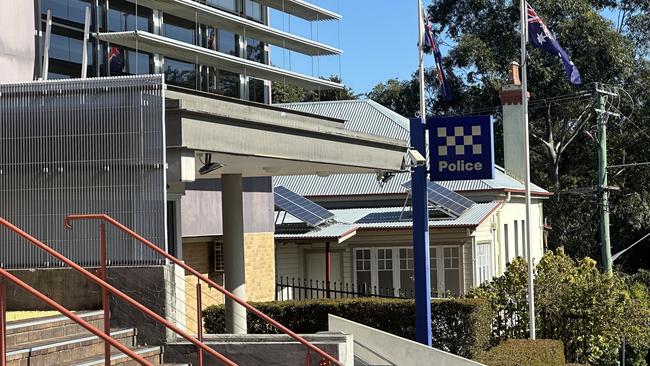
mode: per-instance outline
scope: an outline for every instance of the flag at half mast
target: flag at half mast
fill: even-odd
[[[438,82],[443,100],[448,101],[454,100],[453,99],[452,93],[445,74],[444,73],[442,56],[435,36],[432,30],[432,27],[427,14],[424,9],[422,15],[424,31],[423,36],[424,40],[423,44],[424,44],[431,48],[435,60]]]
[[[559,43],[530,4],[526,3],[527,11],[528,37],[529,41],[534,47],[539,48],[551,54],[556,55],[560,58],[564,66],[565,73],[567,78],[572,84],[577,85],[582,84],[580,74],[577,68],[574,64],[565,50],[561,47]]]

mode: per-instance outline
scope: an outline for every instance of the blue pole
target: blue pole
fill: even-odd
[[[413,223],[413,248],[415,288],[416,316],[416,341],[428,346],[432,346],[431,325],[431,301],[430,268],[429,235],[427,189],[427,177],[426,166],[412,168],[412,201]],[[410,120],[410,135],[412,147],[423,155],[427,157],[425,142],[425,125],[419,117]]]

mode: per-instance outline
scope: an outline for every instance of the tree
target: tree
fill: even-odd
[[[563,246],[574,257],[589,256],[600,259],[598,201],[596,186],[597,166],[596,117],[594,99],[595,82],[603,83],[620,94],[621,98],[608,98],[606,109],[620,114],[623,118],[609,118],[609,164],[650,161],[650,94],[646,91],[650,83],[650,66],[647,58],[650,33],[647,23],[650,2],[646,0],[537,0],[532,4],[569,54],[581,72],[584,86],[578,89],[567,82],[560,62],[554,57],[536,49],[528,48],[531,138],[531,172],[533,181],[556,194],[545,203],[545,213],[552,228],[549,241],[553,247]],[[451,103],[440,100],[432,70],[426,72],[427,108],[430,115],[494,114],[495,118],[497,163],[501,157],[500,132],[502,128],[498,94],[506,79],[507,65],[520,58],[519,21],[519,2],[495,0],[434,0],[428,9],[431,19],[442,39],[452,45],[444,63],[455,98]],[[620,187],[620,192],[613,194],[610,201],[612,246],[615,253],[650,231],[650,169],[645,168],[610,169],[610,185]],[[378,85],[368,96],[406,116],[413,116],[418,105],[417,79],[415,74],[409,81],[394,80]],[[641,267],[650,268],[650,245],[640,245],[619,260],[623,269],[632,272]],[[601,14],[620,13],[618,26]]]
[[[378,84],[367,94],[368,98],[394,111],[403,116],[410,117],[414,116],[419,108],[419,86],[417,80],[413,78],[414,79],[401,81],[397,79],[390,79],[384,83]]]
[[[644,359],[650,345],[650,299],[647,288],[639,281],[617,272],[611,275],[599,271],[594,260],[587,258],[576,261],[559,250],[557,253],[547,252],[535,268],[536,278],[536,288],[535,293],[537,334],[540,339],[556,339],[564,341],[566,361],[602,365],[616,365],[622,337],[626,339],[638,362]],[[495,316],[493,323],[494,333],[494,344],[506,339],[528,337],[527,274],[527,263],[521,258],[516,258],[508,267],[506,273],[472,291],[469,296],[487,299],[492,305]]]
[[[299,87],[287,84],[274,82],[272,85],[272,100],[273,104],[286,103],[309,102],[320,101],[351,100],[359,99],[359,95],[354,92],[349,86],[339,90],[335,89],[315,90],[309,90]],[[338,83],[342,83],[340,77],[336,76],[331,76],[325,80],[327,80]]]

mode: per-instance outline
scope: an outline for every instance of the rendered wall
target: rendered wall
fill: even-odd
[[[181,201],[182,219],[182,237],[218,236],[223,234],[221,207],[221,179],[205,179],[186,185],[186,192]],[[243,184],[244,196],[244,232],[249,233],[263,233],[274,232],[274,205],[271,181],[271,177],[260,177],[258,178],[244,178]]]
[[[35,48],[34,1],[30,0],[13,1],[7,0],[0,0],[0,25],[3,30],[0,34],[0,82],[23,81],[33,80],[35,57]]]

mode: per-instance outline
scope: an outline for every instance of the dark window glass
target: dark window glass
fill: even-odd
[[[206,0],[205,3],[210,6],[226,10],[232,12],[237,12],[237,0]]]
[[[52,33],[50,39],[49,58],[81,64],[82,60],[83,46],[83,40]],[[92,61],[91,52],[91,46],[89,45],[88,49],[89,61]]]
[[[196,89],[196,69],[194,64],[167,58],[165,58],[165,78],[168,83],[175,85]]]
[[[115,46],[111,46],[109,50],[108,59],[108,68],[111,76],[124,75],[150,74],[152,70],[151,63],[151,55],[147,53],[134,51],[136,50]]]
[[[231,32],[225,31],[220,29],[218,32],[219,39],[218,37],[218,51],[229,54],[235,56],[239,56],[239,49],[238,44],[237,35]]]
[[[255,2],[251,0],[245,0],[245,15],[249,18],[261,22],[263,21],[262,6],[258,3]]]
[[[174,17],[169,15],[164,15],[164,34],[166,37],[190,44],[196,44],[195,39],[195,28],[194,24],[185,20]]]
[[[264,90],[265,89],[263,80],[255,79],[250,78],[249,83],[249,100],[254,102],[265,103],[265,99]]]
[[[238,74],[226,71],[219,71],[218,78],[217,91],[221,94],[232,97],[240,98],[240,77]]]
[[[135,5],[133,4],[116,2],[117,1],[110,1],[109,10],[108,18],[110,31],[127,31],[138,30],[151,31],[151,11],[143,7],[139,7],[136,15]]]
[[[85,20],[85,8],[92,6],[88,0],[43,0],[41,6],[41,13],[46,14],[48,9],[50,9],[53,17],[67,20],[73,22],[81,23],[83,24]]]
[[[264,44],[261,42],[253,39],[247,38],[246,55],[247,59],[261,63],[265,63],[264,50]]]

